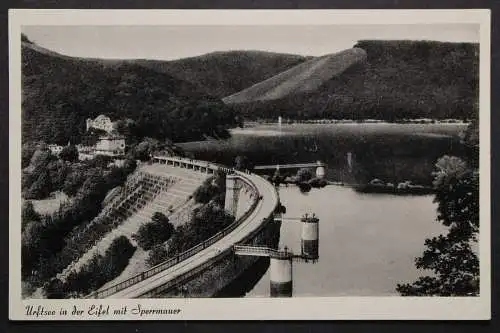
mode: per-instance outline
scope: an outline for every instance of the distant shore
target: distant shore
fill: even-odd
[[[400,187],[385,185],[361,184],[354,184],[346,183],[338,181],[334,181],[326,180],[326,186],[333,186],[346,187],[351,188],[357,192],[362,193],[384,194],[403,195],[425,195],[434,194],[435,192],[434,188],[426,186],[418,185],[411,186],[402,188]],[[288,182],[282,185],[285,187],[299,187],[296,183],[292,182]]]
[[[354,119],[314,119],[304,120],[290,119],[282,118],[282,125],[305,124],[455,124],[462,124],[466,125],[470,122],[458,119],[432,119],[428,118],[406,119],[402,119],[391,121],[386,120],[370,119],[352,120]],[[263,120],[249,121],[245,121],[245,127],[252,127],[262,125],[276,125],[279,121],[276,119],[261,119]]]

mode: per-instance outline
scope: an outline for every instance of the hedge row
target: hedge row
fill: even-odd
[[[45,291],[48,298],[61,298],[80,297],[88,294],[98,289],[108,282],[119,276],[127,266],[136,249],[125,236],[120,236],[114,240],[110,246],[103,255],[97,254],[85,265],[78,272],[74,271],[69,274],[65,282],[58,279],[53,279],[50,283],[45,286]]]

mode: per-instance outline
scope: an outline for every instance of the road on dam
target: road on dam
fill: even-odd
[[[279,201],[278,195],[273,185],[258,175],[238,172],[242,177],[254,184],[258,191],[258,195],[261,197],[253,211],[246,220],[242,221],[233,231],[212,245],[177,264],[169,268],[118,292],[108,296],[108,298],[137,298],[151,290],[161,286],[170,281],[189,272],[199,266],[212,259],[224,251],[232,249],[233,245],[237,244],[243,240],[250,234],[261,227],[263,220],[267,218],[272,214]]]

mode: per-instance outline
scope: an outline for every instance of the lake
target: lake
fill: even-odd
[[[287,209],[285,217],[299,217],[306,213],[314,213],[320,218],[319,261],[315,263],[294,262],[293,272],[294,284],[294,296],[376,296],[397,295],[395,288],[398,283],[414,281],[421,273],[414,267],[414,259],[424,251],[424,240],[445,231],[444,227],[436,221],[436,206],[431,195],[419,196],[400,196],[385,194],[363,194],[346,187],[332,185],[303,194],[294,186],[280,188],[280,199]],[[297,124],[283,126],[281,133],[277,125],[260,125],[250,128],[234,130],[230,140],[179,144],[197,158],[232,165],[236,156],[245,154],[255,165],[322,161],[327,164],[327,178],[336,181],[363,183],[375,178],[390,182],[409,180],[419,184],[431,185],[435,161],[444,154],[462,156],[466,153],[458,135],[466,126],[462,124]],[[280,234],[280,246],[286,246],[296,253],[300,253],[301,224],[297,222],[282,222]],[[247,297],[269,297],[269,272],[262,269],[261,277],[255,285],[247,288]]]
[[[320,218],[319,259],[316,263],[293,262],[294,296],[377,296],[396,295],[395,286],[399,283],[413,281],[419,274],[414,265],[414,258],[422,254],[424,247],[424,239],[442,233],[446,229],[436,221],[436,206],[432,201],[433,196],[415,196],[411,197],[374,194],[360,194],[348,188],[335,186],[328,186],[322,189],[312,189],[308,194],[302,194],[297,187],[280,188],[280,199],[287,209],[286,217],[299,217],[306,213],[314,212]],[[294,221],[282,222],[280,234],[280,247],[286,246],[296,253],[300,254],[301,223]],[[246,296],[250,297],[269,297],[269,270]]]
[[[465,124],[398,124],[382,123],[380,124],[301,124],[283,125],[281,136],[277,125],[262,125],[250,128],[233,130],[231,138],[225,141],[211,141],[182,143],[178,145],[192,153],[197,158],[232,165],[237,155],[244,155],[256,165],[262,165],[321,161],[327,164],[327,178],[331,180],[358,183],[365,183],[375,178],[394,183],[409,180],[419,184],[430,185],[432,181],[432,173],[436,160],[444,154],[462,156],[466,153],[458,135],[465,128]],[[347,155],[351,156],[351,170],[349,170]]]

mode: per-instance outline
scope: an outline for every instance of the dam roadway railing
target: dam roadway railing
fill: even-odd
[[[261,256],[266,257],[285,258],[289,257],[286,252],[280,251],[272,248],[266,247],[256,246],[234,245],[233,249],[236,255]]]
[[[221,231],[195,246],[151,268],[123,281],[104,289],[98,290],[90,294],[85,298],[105,298],[130,287],[178,264],[190,257],[209,247],[229,234],[239,226],[254,212],[262,197],[253,181],[247,176],[251,173],[239,171],[218,164],[181,158],[171,157],[159,157],[155,156],[153,160],[164,159],[184,163],[184,165],[192,163],[194,165],[203,166],[214,171],[222,171],[226,173],[236,174],[249,185],[252,190],[256,195],[256,199],[243,215]],[[213,257],[192,269],[184,273],[175,276],[164,284],[154,288],[140,295],[140,297],[150,297],[161,292],[165,292],[172,289],[179,284],[187,280],[203,271],[233,251],[233,247],[230,246]],[[245,239],[249,239],[249,237],[254,235],[261,230],[267,219],[264,219],[257,229],[252,231]],[[269,218],[274,212],[275,206],[269,214]],[[274,198],[277,204],[277,194],[275,191],[276,198]],[[259,177],[257,174],[252,176]]]

